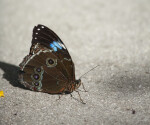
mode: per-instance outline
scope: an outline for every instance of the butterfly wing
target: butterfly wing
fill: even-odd
[[[32,50],[33,46],[37,44],[37,43],[46,47],[49,49],[52,49],[54,54],[61,60],[64,67],[64,71],[65,69],[67,73],[66,77],[67,76],[69,80],[74,81],[75,79],[75,69],[74,64],[68,51],[65,45],[62,41],[52,30],[47,27],[43,25],[38,24],[40,25],[34,27],[33,31],[32,40],[32,45],[30,50]],[[31,51],[30,51],[31,53],[33,52]]]
[[[30,50],[30,54],[24,58],[23,62],[20,64],[21,70],[19,77],[20,82],[28,88],[32,89],[32,90],[45,92],[50,93],[62,93],[66,91],[67,87],[67,86],[70,82],[75,80],[74,65],[72,60],[65,46],[58,36],[52,31],[46,27],[42,25],[37,25],[33,30],[33,34],[32,45]]]
[[[32,40],[32,45],[37,44],[35,43],[39,43],[47,47],[48,48],[53,48],[56,53],[57,50],[59,51],[60,50],[64,52],[64,53],[68,53],[66,54],[70,59],[71,57],[68,52],[68,50],[67,50],[65,45],[62,41],[57,35],[57,34],[52,31],[52,30],[47,27],[43,25],[38,24],[40,25],[34,27],[33,31]],[[56,47],[51,46],[53,45],[56,45]],[[58,49],[56,48],[60,48]]]
[[[59,70],[61,66],[60,60],[54,55],[53,55],[52,51],[42,47],[40,45],[36,47],[39,48],[39,51],[33,55],[28,55],[20,65],[21,69],[21,72],[19,76],[21,83],[25,85],[26,87],[31,89],[31,90],[47,92],[48,93],[60,93],[64,91],[66,87],[67,79],[64,74],[66,74],[60,70]]]

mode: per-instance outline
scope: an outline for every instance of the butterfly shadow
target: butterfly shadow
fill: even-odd
[[[2,62],[0,60],[0,69],[2,69],[4,71],[3,78],[9,81],[9,82],[12,86],[17,87],[24,89],[26,89],[23,85],[19,83],[18,78],[19,67],[16,66],[8,63]]]

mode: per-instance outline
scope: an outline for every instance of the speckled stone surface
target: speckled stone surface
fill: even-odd
[[[0,0],[0,90],[4,91],[5,97],[0,99],[0,125],[149,125],[150,123],[150,6],[150,0],[81,0],[32,0]],[[72,57],[76,67],[76,76],[78,78],[84,73],[93,67],[99,64],[99,67],[85,76],[82,80],[88,92],[80,92],[81,97],[87,103],[84,105],[79,102],[79,98],[76,92],[72,93],[75,98],[71,98],[70,95],[65,95],[57,102],[58,95],[50,95],[50,94],[34,92],[26,89],[17,82],[17,72],[19,63],[21,62],[24,56],[28,54],[32,36],[32,28],[38,24],[44,24],[56,32],[65,43]]]

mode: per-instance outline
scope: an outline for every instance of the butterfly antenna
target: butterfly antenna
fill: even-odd
[[[80,79],[91,71],[98,67],[99,66],[101,65],[98,65],[94,67],[82,75],[79,79]]]

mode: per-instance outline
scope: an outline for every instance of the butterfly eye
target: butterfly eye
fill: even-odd
[[[53,67],[57,65],[57,60],[56,59],[48,58],[47,57],[46,62],[47,66],[49,67]]]

